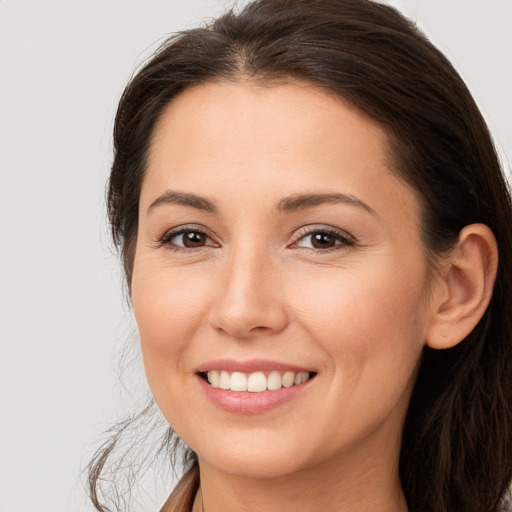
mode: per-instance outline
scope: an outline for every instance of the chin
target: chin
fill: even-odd
[[[296,454],[291,454],[286,457],[277,457],[270,453],[262,454],[260,450],[241,453],[226,453],[220,457],[216,457],[212,460],[207,457],[202,457],[198,454],[200,466],[210,466],[215,467],[217,471],[242,478],[259,479],[273,479],[282,478],[299,472],[305,469],[305,464],[301,464],[301,460],[297,459]]]
[[[298,438],[294,439],[288,434],[267,432],[263,436],[261,431],[256,434],[247,431],[244,433],[238,432],[223,439],[203,438],[197,443],[191,440],[189,445],[197,455],[200,463],[205,467],[213,467],[218,471],[239,477],[260,479],[284,477],[302,470],[308,466],[312,465],[304,440]]]

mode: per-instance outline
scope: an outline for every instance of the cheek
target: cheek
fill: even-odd
[[[369,271],[361,274],[340,273],[339,279],[313,279],[302,292],[296,294],[296,310],[301,312],[302,329],[308,332],[325,354],[327,383],[323,400],[336,419],[326,425],[327,436],[335,442],[340,439],[339,432],[343,431],[350,439],[373,432],[390,417],[394,418],[391,423],[399,430],[409,400],[423,346],[424,325],[422,311],[424,295],[420,287],[414,286],[407,275],[397,279],[395,273],[378,273]]]
[[[207,284],[192,272],[176,272],[174,269],[152,263],[145,266],[142,261],[139,265],[135,265],[132,283],[132,299],[134,312],[139,331],[142,353],[148,380],[156,399],[161,387],[167,388],[171,383],[168,379],[180,376],[182,372],[172,371],[179,369],[185,362],[183,355],[193,335],[200,326],[203,316],[205,297],[209,296]]]
[[[423,347],[428,313],[425,303],[426,277],[421,268],[403,269],[399,273],[390,262],[387,267],[381,264],[378,272],[367,266],[364,272],[344,271],[322,275],[318,274],[312,279],[302,280],[302,285],[296,288],[294,294],[297,319],[323,349],[330,360],[334,371],[345,386],[349,382],[355,385],[364,384],[381,386],[384,378],[391,379],[398,387],[405,384],[414,372]]]
[[[190,384],[191,367],[187,359],[189,351],[190,343],[200,328],[205,299],[209,295],[207,283],[199,281],[199,277],[193,272],[180,272],[164,264],[142,261],[135,265],[132,283],[132,301],[139,332],[142,356],[147,379],[152,395],[164,415],[173,427],[186,432],[180,423],[189,416],[190,405],[189,400],[190,394],[184,391]]]
[[[380,264],[377,271],[368,266],[360,271],[342,269],[337,272],[316,273],[307,277],[303,276],[293,280],[295,284],[289,295],[295,302],[293,308],[301,311],[301,316],[316,324],[316,329],[337,332],[351,332],[356,336],[360,333],[368,334],[372,332],[384,334],[390,330],[409,329],[413,326],[418,326],[419,319],[425,311],[425,276],[421,271],[402,269],[402,272],[395,271],[389,262],[387,268]]]

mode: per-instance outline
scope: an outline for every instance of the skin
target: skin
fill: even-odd
[[[387,154],[386,132],[341,100],[304,83],[261,87],[244,82],[207,84],[186,90],[166,109],[155,130],[140,198],[140,217],[132,284],[132,298],[148,381],[160,409],[181,438],[199,455],[202,498],[206,512],[235,511],[309,511],[313,510],[401,512],[407,509],[398,477],[398,457],[402,427],[422,349],[434,328],[438,302],[448,303],[449,288],[438,285],[429,269],[419,231],[419,202],[415,192],[392,172]],[[197,366],[221,357],[244,361],[260,357],[308,368],[318,373],[304,392],[292,400],[262,414],[229,413],[209,402],[198,383]],[[340,193],[361,202],[333,202],[277,213],[274,206],[285,198],[306,193]],[[215,203],[217,213],[163,201],[149,207],[170,190],[204,197]],[[184,252],[182,236],[159,243],[164,234],[181,226],[206,233],[200,244]],[[326,248],[312,246],[311,231],[339,230],[351,243],[329,235]]]

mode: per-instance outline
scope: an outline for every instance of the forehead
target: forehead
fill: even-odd
[[[274,149],[279,146],[284,155],[286,149],[300,141],[307,144],[303,150],[322,149],[332,143],[341,146],[346,143],[354,148],[355,139],[347,136],[354,131],[359,143],[367,145],[368,151],[380,144],[383,151],[387,146],[387,135],[383,128],[358,111],[346,101],[330,92],[310,84],[301,82],[271,85],[260,85],[249,82],[214,82],[188,88],[174,99],[164,110],[153,132],[150,157],[161,149],[162,144],[168,146],[173,143],[166,135],[173,131],[176,146],[191,138],[201,139],[202,145],[196,149],[205,150],[207,145],[220,151],[225,143],[238,142],[238,151],[256,147]],[[367,143],[370,138],[372,145]]]
[[[378,208],[408,203],[414,211],[417,207],[414,191],[391,171],[388,154],[388,137],[383,128],[341,99],[317,87],[301,83],[275,85],[263,87],[248,83],[222,83],[205,84],[185,90],[164,111],[155,128],[150,147],[147,170],[142,189],[141,208],[167,189],[189,191],[208,196],[216,195],[233,205],[254,206],[260,207],[278,201],[281,197],[308,192],[340,192],[356,196]]]

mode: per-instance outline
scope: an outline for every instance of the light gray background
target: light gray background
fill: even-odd
[[[100,432],[130,407],[117,380],[115,360],[133,325],[124,305],[118,263],[110,248],[105,218],[104,189],[111,157],[111,127],[118,99],[133,70],[167,33],[195,25],[198,21],[218,13],[226,2],[215,0],[84,0],[0,0],[0,351],[0,512],[83,512],[92,510],[79,481],[80,471]],[[506,168],[512,153],[512,0],[390,0],[413,18],[452,60],[473,92],[494,135]],[[140,510],[152,510],[147,502]]]

